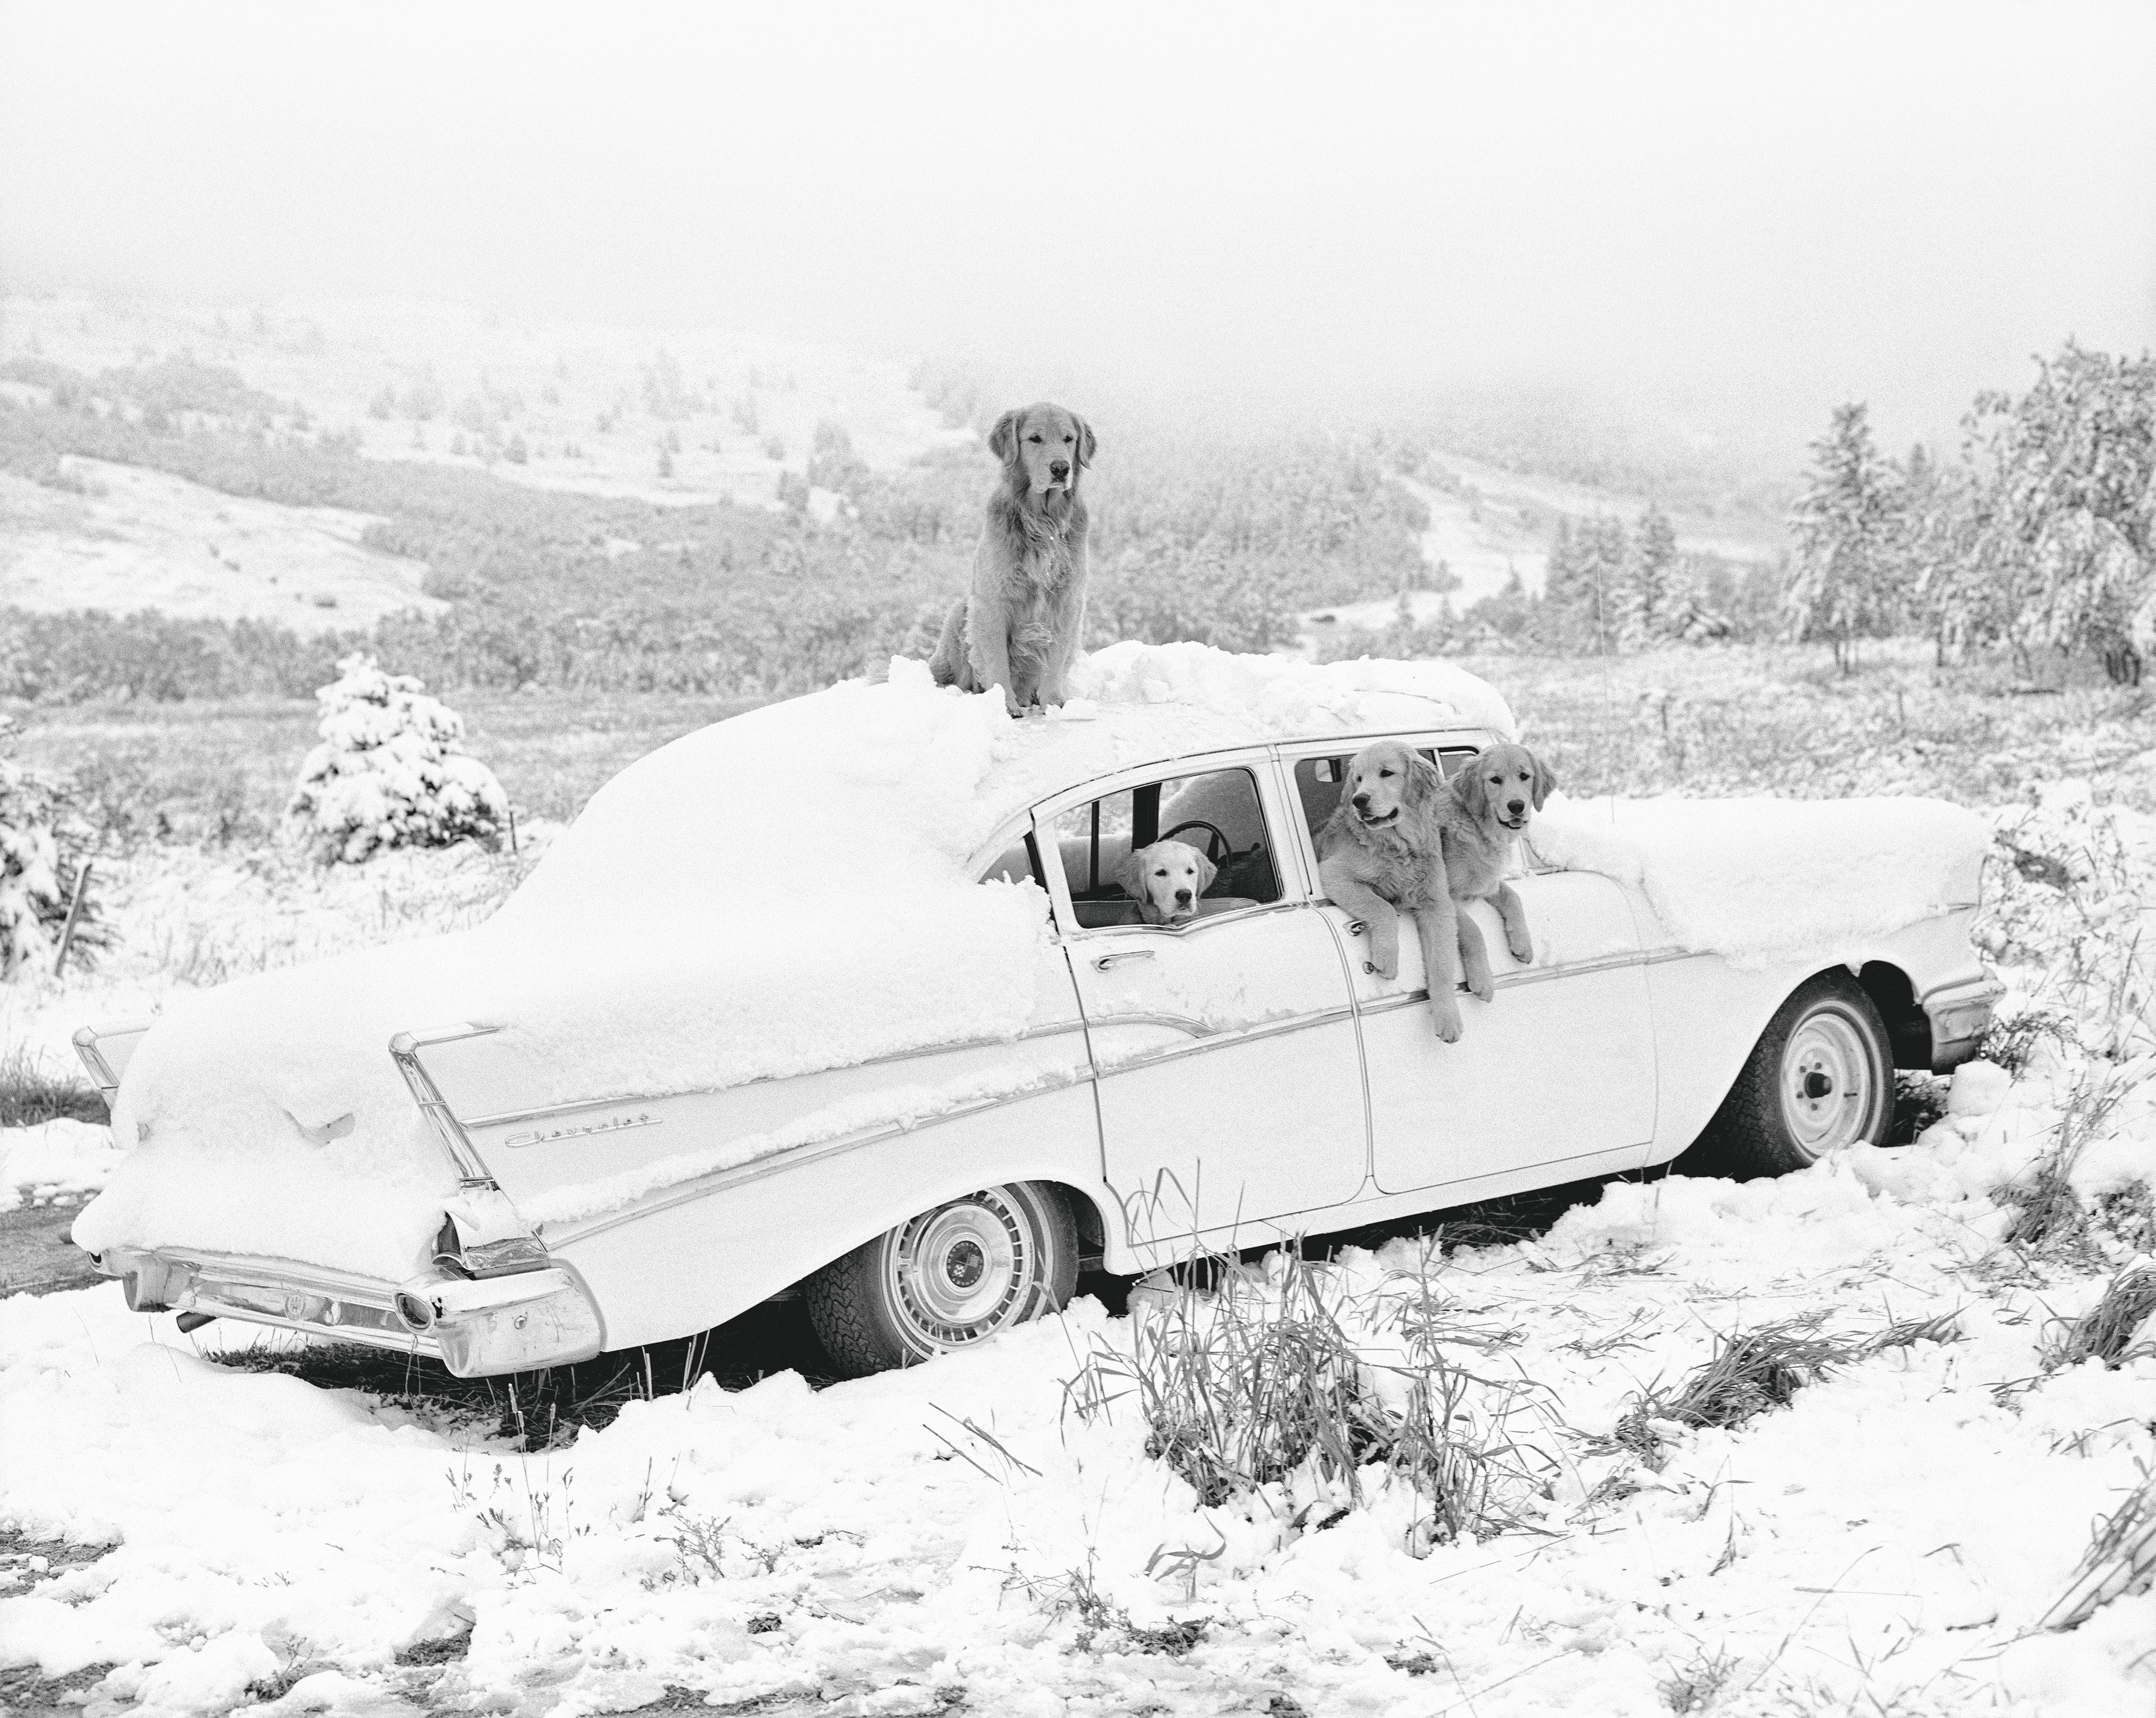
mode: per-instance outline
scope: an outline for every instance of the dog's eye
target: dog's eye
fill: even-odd
[[[1043,441],[1043,438],[1037,433],[1028,437],[1029,441],[1037,444]]]

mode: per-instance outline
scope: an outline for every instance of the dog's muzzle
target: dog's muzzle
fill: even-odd
[[[1399,816],[1399,808],[1394,808],[1381,815],[1373,816],[1364,811],[1358,809],[1355,814],[1365,827],[1373,828],[1387,826],[1397,821]]]
[[[1527,815],[1523,813],[1515,818],[1499,816],[1496,820],[1503,828],[1516,833],[1524,828],[1527,822]]]

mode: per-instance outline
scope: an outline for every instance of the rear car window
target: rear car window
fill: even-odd
[[[1118,880],[1119,869],[1131,853],[1163,838],[1180,841],[1206,854],[1217,869],[1199,905],[1200,919],[1280,899],[1279,873],[1255,777],[1248,769],[1235,768],[1163,780],[1127,788],[1068,810],[1053,820],[1052,841],[1062,864],[1079,926],[1091,928],[1141,923],[1137,902],[1125,893]]]
[[[1305,757],[1294,764],[1293,777],[1307,827],[1314,837],[1338,804],[1347,764],[1354,753],[1348,751],[1332,756]],[[1476,747],[1418,747],[1421,756],[1435,763],[1448,782],[1477,755]]]

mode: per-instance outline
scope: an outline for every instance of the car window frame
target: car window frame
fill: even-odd
[[[1301,795],[1294,782],[1295,764],[1306,758],[1347,756],[1380,741],[1394,740],[1417,750],[1425,746],[1435,751],[1473,747],[1477,751],[1496,741],[1486,730],[1441,729],[1321,736],[1280,742],[1275,748],[1282,792],[1291,810],[1299,863],[1306,868],[1312,901],[1332,905],[1319,878],[1315,831],[1309,828],[1302,812]]]
[[[1286,820],[1271,746],[1258,746],[1158,760],[1096,779],[1040,800],[1029,813],[1035,853],[1045,874],[1058,935],[1077,939],[1144,934],[1178,937],[1219,926],[1245,922],[1258,915],[1303,907],[1310,904],[1299,856],[1291,867],[1281,837],[1283,821],[1300,823],[1300,817]],[[1276,900],[1194,919],[1181,926],[1157,926],[1142,923],[1091,926],[1080,924],[1052,825],[1057,817],[1090,803],[1155,782],[1240,768],[1252,776],[1280,894]],[[1057,864],[1047,863],[1051,853],[1057,856]]]

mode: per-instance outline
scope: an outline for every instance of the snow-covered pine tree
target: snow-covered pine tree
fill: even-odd
[[[1980,395],[1965,424],[1978,485],[1969,551],[2004,618],[2005,635],[2026,672],[2032,649],[2041,642],[2066,652],[2092,646],[2104,651],[2114,678],[2138,678],[2141,649],[2135,638],[2156,600],[2156,359],[2114,357],[2068,341],[2055,357],[2040,360],[2036,385],[2017,400],[1998,392]]]
[[[1638,650],[1670,637],[1682,603],[1678,546],[1673,524],[1657,505],[1650,502],[1631,535],[1614,599],[1614,632],[1619,648]]]
[[[387,674],[371,655],[357,652],[339,661],[340,679],[317,691],[321,742],[309,754],[287,815],[304,833],[316,857],[324,862],[361,863],[379,850],[401,846],[444,846],[469,838],[490,838],[501,831],[508,814],[508,798],[495,775],[463,748],[463,719],[425,693],[415,677]]]
[[[1837,664],[1845,674],[1854,669],[1858,640],[1889,633],[1901,604],[1897,582],[1906,529],[1896,471],[1873,444],[1866,405],[1855,402],[1835,408],[1830,433],[1813,444],[1814,467],[1790,518],[1795,550],[1786,598],[1799,639],[1828,639]]]
[[[91,832],[75,811],[72,787],[68,779],[27,767],[11,757],[0,754],[0,978],[12,979],[25,962],[51,957],[65,924],[88,854]],[[71,945],[75,962],[85,965],[92,952],[110,944],[110,928],[101,921],[95,899],[85,897],[76,920]],[[0,715],[0,744],[5,743],[16,729],[13,719]]]

